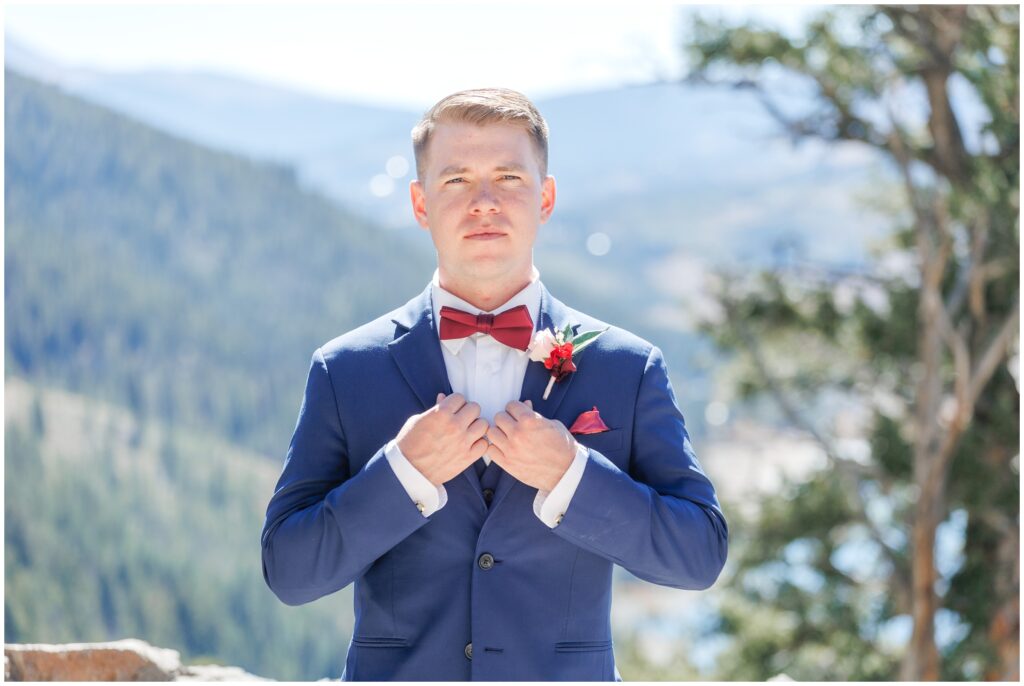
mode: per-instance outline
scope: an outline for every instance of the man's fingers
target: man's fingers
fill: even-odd
[[[480,415],[481,409],[479,404],[474,402],[468,402],[454,414],[458,418],[462,426],[467,427],[471,425]]]
[[[487,451],[490,445],[485,439],[481,438],[473,443],[470,449],[471,461],[474,461],[484,455]]]
[[[501,466],[505,459],[505,454],[497,445],[493,443],[487,447],[486,452],[487,456],[492,460]]]
[[[525,402],[526,406],[527,404],[531,410],[533,409],[532,405],[532,401],[531,399],[527,399]]]
[[[492,426],[487,433],[487,437],[492,445],[507,446],[509,440],[507,435],[499,426]]]
[[[518,401],[510,401],[506,406],[505,411],[514,419],[518,421],[533,414],[533,410],[525,405],[525,404]]]
[[[507,434],[511,430],[512,426],[516,423],[514,418],[506,412],[498,412],[494,417],[494,425],[502,430]]]
[[[443,393],[438,393],[435,403],[436,404],[440,404],[441,401],[445,398],[445,394]]]
[[[439,407],[453,414],[463,407],[466,403],[466,400],[464,396],[458,393],[455,393],[446,397],[440,402]]]
[[[471,438],[480,438],[486,435],[490,427],[489,423],[484,418],[477,418],[468,427],[467,432]]]

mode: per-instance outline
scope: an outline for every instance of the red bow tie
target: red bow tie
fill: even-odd
[[[496,340],[510,347],[525,351],[528,347],[533,333],[533,322],[526,305],[520,305],[496,314],[474,314],[444,305],[440,311],[440,328],[439,335],[441,340],[464,338],[478,332],[491,335]]]

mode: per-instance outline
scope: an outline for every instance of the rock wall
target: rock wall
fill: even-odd
[[[179,651],[155,647],[136,638],[104,643],[44,644],[5,644],[4,681],[215,681],[270,680],[250,674],[239,668],[213,665],[182,666]]]

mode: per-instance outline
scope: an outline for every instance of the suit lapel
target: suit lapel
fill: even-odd
[[[542,396],[550,378],[550,372],[542,363],[531,360],[527,365],[519,400],[523,402],[530,398],[534,410],[552,420],[576,374],[570,374],[561,381],[553,384],[551,392],[545,401]],[[567,307],[551,295],[541,283],[541,300],[535,332],[545,329],[550,329],[556,332],[562,330],[567,323],[571,324],[575,336],[581,323],[572,319]],[[508,492],[518,481],[503,470],[496,488],[493,509],[497,507]]]
[[[425,410],[436,404],[437,393],[451,394],[452,390],[448,378],[438,336],[434,325],[429,286],[419,296],[410,301],[393,321],[397,326],[395,339],[387,346],[403,377],[413,390]]]
[[[437,394],[442,392],[448,395],[453,393],[448,376],[433,314],[430,284],[420,295],[409,302],[396,318],[392,320],[397,326],[395,339],[387,345],[401,373],[420,401],[424,411],[435,405]],[[484,503],[481,484],[471,464],[463,473],[482,503]]]

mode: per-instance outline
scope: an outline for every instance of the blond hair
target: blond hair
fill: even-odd
[[[438,122],[463,122],[481,125],[498,122],[521,125],[531,138],[536,151],[542,180],[547,174],[548,152],[548,126],[532,102],[520,92],[503,88],[483,88],[460,91],[446,96],[427,111],[411,132],[418,179],[424,179],[427,150],[431,135]]]

